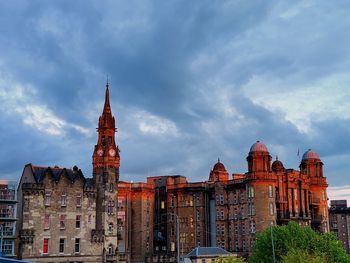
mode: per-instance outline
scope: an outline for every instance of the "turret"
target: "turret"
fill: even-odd
[[[262,143],[258,141],[252,145],[249,152],[247,159],[248,165],[248,172],[267,172],[271,171],[271,159],[272,159],[267,149],[266,145]]]
[[[319,156],[314,150],[310,149],[303,154],[301,163],[299,167],[302,174],[305,174],[311,177],[323,177],[323,164]]]

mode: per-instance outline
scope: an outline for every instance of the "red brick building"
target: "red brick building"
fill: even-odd
[[[334,233],[342,244],[345,250],[350,254],[350,207],[347,206],[347,200],[331,200],[329,212],[329,214],[330,230]]]
[[[315,231],[328,232],[327,182],[323,174],[323,164],[315,151],[309,150],[304,153],[300,165],[300,171],[292,169],[285,169],[281,161],[276,159],[272,164],[272,159],[265,145],[258,141],[252,145],[246,159],[248,171],[243,174],[229,174],[223,164],[218,160],[209,173],[208,179],[203,182],[188,182],[187,177],[179,175],[147,177],[147,184],[148,194],[154,194],[153,227],[154,232],[153,247],[153,262],[175,262],[177,249],[176,216],[179,220],[180,255],[185,255],[198,246],[218,246],[242,256],[247,256],[251,250],[257,232],[274,224],[285,224],[292,220],[302,225],[310,225]]]

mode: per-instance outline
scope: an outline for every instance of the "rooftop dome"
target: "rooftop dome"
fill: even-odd
[[[257,152],[268,152],[267,148],[265,144],[260,142],[261,141],[258,141],[252,145],[250,149],[250,153]]]
[[[214,171],[221,171],[226,172],[225,166],[220,162],[220,159],[218,159],[217,163],[214,165],[213,170]]]
[[[282,162],[276,158],[276,159],[272,164],[272,170],[276,171],[279,170],[284,170],[284,167]]]
[[[303,160],[316,159],[320,159],[319,155],[314,151],[314,150],[310,149],[308,150],[303,154],[302,159]]]

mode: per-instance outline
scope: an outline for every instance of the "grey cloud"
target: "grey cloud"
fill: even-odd
[[[15,115],[1,118],[1,138],[3,143],[0,166],[1,171],[14,176],[26,162],[47,165],[57,164],[71,167],[77,164],[87,175],[91,175],[91,153],[96,140],[95,127],[102,108],[105,81],[108,73],[111,83],[111,103],[121,133],[128,135],[117,137],[122,153],[122,177],[143,180],[147,174],[170,172],[184,174],[194,180],[205,180],[217,157],[221,158],[230,172],[246,172],[245,157],[252,143],[258,139],[266,143],[272,155],[279,155],[287,166],[297,168],[298,162],[296,155],[297,149],[315,148],[330,163],[325,165],[340,173],[328,170],[335,185],[346,181],[343,170],[336,168],[342,164],[331,156],[350,154],[346,143],[342,143],[348,135],[347,121],[336,119],[312,123],[316,136],[301,134],[292,123],[285,120],[283,114],[270,111],[254,104],[243,92],[244,85],[256,76],[265,76],[294,84],[296,88],[300,88],[328,74],[348,70],[349,60],[347,29],[350,21],[342,3],[330,4],[325,1],[315,6],[300,8],[294,17],[283,19],[281,14],[298,7],[298,3],[255,1],[216,2],[210,1],[151,2],[95,1],[69,1],[51,2],[33,1],[26,3],[13,1],[1,3],[0,14],[0,70],[11,76],[20,83],[31,85],[36,91],[36,103],[48,106],[58,117],[91,130],[91,134],[83,135],[73,129],[67,129],[64,136],[51,137],[25,125]],[[130,109],[145,111],[175,123],[180,136],[148,136],[140,132],[137,123],[130,122]],[[222,110],[226,107],[234,107],[237,112],[227,116]],[[224,101],[218,94],[227,92],[226,106],[218,107]],[[10,157],[14,148],[20,152],[17,158]],[[267,92],[279,93],[278,89],[265,87]]]

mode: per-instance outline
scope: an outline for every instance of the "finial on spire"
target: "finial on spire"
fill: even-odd
[[[106,86],[109,87],[109,77],[107,73],[107,77]]]
[[[218,162],[220,162],[220,158],[218,158]]]
[[[276,160],[278,160],[278,155],[276,155]]]

